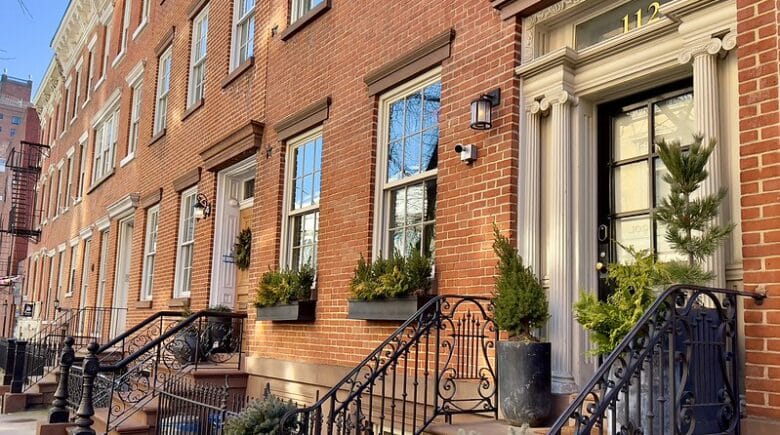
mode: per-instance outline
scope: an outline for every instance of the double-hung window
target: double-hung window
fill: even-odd
[[[135,153],[139,139],[141,114],[142,93],[143,83],[140,81],[132,87],[132,92],[131,113],[128,140],[128,146],[127,155],[130,156]]]
[[[291,0],[291,14],[290,23],[294,23],[308,12],[321,4],[325,2],[325,0]]]
[[[77,199],[82,199],[85,187],[87,167],[87,144],[86,140],[81,142],[79,146],[80,152],[80,159],[79,174],[77,194]]]
[[[119,107],[117,107],[98,124],[95,131],[95,141],[93,167],[92,182],[93,184],[101,180],[110,174],[114,167],[114,158],[117,140],[118,119]]]
[[[253,56],[253,51],[254,29],[255,25],[254,12],[255,0],[235,0],[235,4],[233,28],[232,53],[231,58],[231,70],[242,64]]]
[[[82,77],[80,66],[76,73],[75,92],[73,104],[73,118],[77,117],[80,104],[81,97]]]
[[[67,159],[67,177],[65,194],[64,203],[64,207],[68,208],[71,203],[72,184],[73,180],[74,160],[74,155],[71,154]]]
[[[61,161],[59,166],[57,180],[58,178],[57,187],[56,208],[55,212],[55,216],[57,216],[63,212],[65,207],[64,208],[63,193],[64,184],[63,175],[63,162]]]
[[[16,125],[21,125],[22,121],[21,117],[19,116],[12,116],[11,120],[11,124]]]
[[[195,17],[192,22],[192,41],[190,67],[188,101],[188,108],[204,98],[204,94],[206,71],[207,43],[209,14],[209,7],[207,4]]]
[[[58,259],[57,285],[56,295],[56,299],[59,300],[62,296],[62,292],[64,284],[64,279],[63,275],[64,271],[64,265],[65,249],[59,252]]]
[[[167,125],[167,114],[168,98],[170,90],[170,82],[172,62],[172,48],[170,45],[160,56],[158,62],[158,74],[156,98],[156,105],[154,125],[154,133],[155,135],[163,131]]]
[[[435,243],[435,225],[437,186],[437,152],[439,140],[439,115],[441,104],[441,86],[438,70],[418,80],[400,87],[382,96],[380,103],[380,125],[378,182],[376,224],[377,254],[388,256],[395,254],[407,255],[415,249],[425,255],[433,255]]]
[[[157,246],[157,242],[159,218],[159,204],[148,209],[146,216],[146,227],[142,282],[141,300],[151,300],[153,293],[154,274],[155,268],[155,261]]]
[[[189,297],[191,289],[192,266],[194,249],[195,235],[195,228],[194,209],[197,193],[197,187],[193,187],[181,193],[181,203],[179,224],[178,245],[176,263],[174,297]]]
[[[71,248],[70,259],[70,267],[68,284],[67,293],[68,296],[72,295],[75,288],[76,282],[76,274],[77,258],[78,244],[74,244]]]
[[[120,50],[118,56],[123,55],[126,50],[128,40],[129,36],[130,20],[132,7],[132,0],[125,0],[123,13],[122,26],[120,37]]]
[[[107,70],[109,65],[110,43],[110,33],[108,25],[106,25],[103,30],[104,32],[103,57],[101,75],[101,79],[98,81],[101,82],[106,78],[107,74]],[[110,17],[109,20],[110,23]]]
[[[87,68],[87,77],[85,93],[85,102],[89,101],[91,93],[91,88],[93,84],[94,79],[95,67],[95,53],[94,48],[90,48],[87,59],[88,63]]]
[[[316,268],[319,221],[319,206],[321,186],[321,168],[323,140],[320,130],[304,135],[290,141],[290,153],[288,169],[287,202],[285,209],[286,216],[287,266],[292,269],[297,270],[305,264]]]

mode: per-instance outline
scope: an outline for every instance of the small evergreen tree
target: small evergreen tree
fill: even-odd
[[[679,141],[667,142],[663,139],[657,140],[658,152],[668,171],[663,180],[670,185],[671,193],[662,199],[655,213],[656,220],[666,226],[665,238],[670,244],[673,250],[685,257],[686,262],[671,262],[666,266],[673,281],[690,284],[707,282],[714,278],[714,272],[703,270],[701,263],[716,251],[734,228],[734,224],[718,225],[712,222],[718,215],[720,206],[727,193],[726,189],[721,187],[717,193],[693,197],[701,184],[709,175],[705,167],[716,145],[714,140],[703,146],[703,136],[695,135],[693,143],[688,150],[684,151]]]
[[[532,332],[535,328],[540,328],[549,317],[549,310],[547,296],[538,278],[530,267],[525,266],[515,247],[511,243],[508,238],[502,235],[498,227],[494,223],[494,239],[493,248],[499,260],[495,279],[494,306],[494,319],[499,329],[507,331],[511,340],[538,341]]]

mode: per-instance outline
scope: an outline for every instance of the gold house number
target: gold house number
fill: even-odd
[[[649,4],[647,10],[650,14],[649,19],[645,22],[643,22],[643,9],[639,9],[633,14],[635,18],[636,22],[635,29],[642,28],[643,24],[647,24],[655,20],[659,19],[658,15],[661,7],[660,3],[656,1]],[[631,14],[627,14],[622,18],[623,24],[623,33],[627,33],[632,30],[631,25]]]

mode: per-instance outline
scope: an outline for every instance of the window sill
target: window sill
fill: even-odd
[[[135,308],[144,309],[152,308],[152,299],[147,300],[136,301]]]
[[[142,22],[140,23],[139,24],[137,28],[134,32],[131,39],[135,40],[144,28],[145,29],[149,22],[148,18],[144,18]]]
[[[48,219],[46,219],[42,221],[40,225],[42,226],[40,227],[43,227],[47,225],[48,223]]]
[[[280,35],[281,41],[286,41],[299,31],[310,23],[316,20],[320,16],[329,10],[331,6],[331,0],[326,0],[316,7],[310,10],[294,22],[289,24],[285,31]]]
[[[184,297],[180,297],[171,299],[168,303],[168,307],[171,308],[182,308],[189,307],[190,305],[190,299],[189,295]]]
[[[183,122],[204,105],[204,99],[202,98],[197,101],[191,104],[191,105],[185,112],[182,116],[181,121]]]
[[[73,201],[72,205],[75,209],[75,205],[76,206],[82,202],[82,198],[80,197],[78,198],[77,198]]]
[[[105,82],[106,78],[106,74],[103,74],[96,84],[95,85],[93,89],[93,91],[97,91],[100,86]]]
[[[72,126],[78,118],[78,115],[74,115],[74,117],[70,119],[69,125]]]
[[[92,192],[101,185],[114,174],[115,170],[111,170],[110,172],[105,175],[100,179],[95,181],[90,187],[87,192],[88,194]]]
[[[86,100],[85,100],[81,106],[82,109],[84,109],[90,101],[90,99],[88,96]]]
[[[117,55],[113,61],[111,65],[113,69],[114,68],[120,63],[125,56],[126,50],[124,47]]]
[[[152,137],[148,145],[150,146],[156,143],[162,139],[166,134],[167,129],[164,128],[159,132],[153,136]]]
[[[73,297],[73,292],[71,292],[64,294],[65,299],[66,298],[70,298]]]
[[[123,167],[130,163],[130,162],[134,160],[136,154],[132,153],[130,154],[129,154],[120,161],[120,167]]]
[[[236,66],[221,83],[221,87],[224,88],[231,84],[231,83],[254,65],[254,55],[242,63]]]

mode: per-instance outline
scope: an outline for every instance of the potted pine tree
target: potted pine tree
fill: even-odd
[[[259,283],[255,303],[257,310],[257,320],[310,322],[315,320],[316,300],[311,298],[312,290],[315,280],[315,269],[308,265],[303,265],[297,270],[286,269],[282,270],[269,270],[263,274]]]
[[[549,309],[547,296],[538,278],[529,266],[525,266],[516,249],[494,223],[494,238],[493,249],[498,257],[497,274],[495,278],[494,307],[494,320],[499,329],[508,333],[508,340],[500,340],[497,346],[499,403],[504,416],[512,425],[521,426],[525,424],[533,427],[542,425],[549,413],[552,399],[551,388],[551,343],[542,341],[533,333],[549,319]]]

